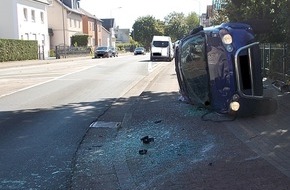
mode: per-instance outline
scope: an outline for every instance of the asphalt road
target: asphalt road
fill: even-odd
[[[150,63],[148,55],[142,56],[127,55],[109,59],[88,59],[40,64],[29,64],[18,67],[9,67],[0,69],[0,164],[0,189],[66,189],[70,183],[75,154],[82,139],[85,135],[91,123],[98,119],[115,101],[139,83],[146,76],[158,69],[162,62]]]

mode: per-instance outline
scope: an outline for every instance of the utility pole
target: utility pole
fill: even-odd
[[[65,9],[63,5],[64,5],[63,2],[63,0],[62,1],[62,14],[63,28],[63,35],[64,49],[64,56],[66,59],[66,40],[65,37],[66,39],[65,28],[64,13],[64,9]]]

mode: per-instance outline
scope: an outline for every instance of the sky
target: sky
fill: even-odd
[[[186,15],[191,12],[195,12],[199,15],[206,12],[206,6],[211,4],[213,0],[146,0],[142,1],[136,0],[110,0],[106,1],[96,0],[80,0],[80,7],[95,16],[99,19],[110,18],[115,18],[117,26],[122,29],[131,29],[135,21],[140,17],[148,16],[152,16],[156,19],[164,20],[164,17],[171,13],[175,11],[179,13],[183,12]]]

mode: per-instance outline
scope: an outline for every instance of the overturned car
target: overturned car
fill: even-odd
[[[236,114],[242,116],[268,114],[275,112],[277,108],[277,101],[273,97],[263,97],[263,87],[260,50],[259,43],[255,41],[253,31],[249,25],[241,23],[224,23],[218,26],[204,28],[201,26],[192,30],[189,35],[181,39],[176,51],[176,55],[175,60],[177,77],[180,88],[180,92],[184,99],[190,103],[197,105],[201,105],[211,110],[224,114]]]

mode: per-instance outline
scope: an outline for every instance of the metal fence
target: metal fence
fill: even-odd
[[[285,83],[289,83],[290,75],[290,53],[288,49],[288,44],[260,44],[261,53],[262,59],[262,69],[264,77],[268,77],[275,80],[279,80],[285,82]]]
[[[80,56],[87,56],[92,54],[93,52],[92,48],[88,47],[80,47],[64,46],[56,46],[55,49],[55,54],[57,59],[69,57]]]

